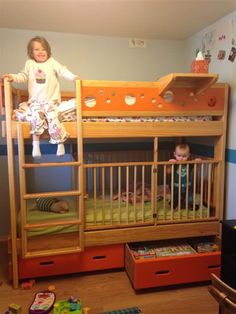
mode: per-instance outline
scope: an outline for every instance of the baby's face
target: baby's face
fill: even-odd
[[[181,149],[177,147],[175,153],[174,151],[174,155],[177,161],[184,161],[188,160],[189,156],[189,151],[186,149]]]
[[[33,57],[35,61],[41,63],[47,61],[48,57],[48,54],[46,50],[42,45],[42,44],[36,41],[34,41],[33,44],[32,49]]]

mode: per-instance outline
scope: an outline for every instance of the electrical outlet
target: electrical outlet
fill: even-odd
[[[129,47],[132,48],[145,48],[146,46],[146,41],[144,39],[138,38],[130,38],[129,41]]]

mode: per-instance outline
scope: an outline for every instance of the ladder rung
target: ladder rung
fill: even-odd
[[[70,191],[52,192],[36,193],[24,194],[22,199],[27,200],[39,198],[46,198],[55,197],[72,196],[80,196],[81,194],[81,192],[77,190],[72,190],[74,191]]]
[[[62,249],[56,249],[46,250],[31,252],[27,252],[24,256],[24,258],[41,257],[52,256],[64,254],[80,252],[82,251],[81,247],[75,246],[77,247],[70,247]]]
[[[42,163],[23,163],[22,166],[24,168],[35,168],[52,167],[57,167],[74,166],[79,166],[82,164],[79,162],[75,161],[73,162],[63,162],[57,163],[59,162]]]
[[[79,225],[81,224],[81,220],[77,219],[78,220],[72,220],[58,221],[54,221],[43,223],[38,223],[26,224],[24,227],[25,230],[30,230],[35,228],[48,227],[58,226],[71,225]]]

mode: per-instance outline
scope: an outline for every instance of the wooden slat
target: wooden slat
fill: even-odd
[[[44,250],[32,251],[28,252],[25,256],[26,260],[28,258],[34,258],[41,257],[52,256],[52,251],[54,256],[59,255],[69,254],[73,254],[77,252],[81,252],[82,251],[80,246],[71,246],[73,247],[64,248],[60,248],[58,249],[54,248],[51,250]]]
[[[81,195],[81,192],[77,190],[73,190],[75,191],[64,191],[52,192],[36,193],[24,194],[23,197],[26,200],[34,199],[38,198],[51,197],[56,197],[77,196]]]
[[[54,167],[60,167],[75,166],[79,166],[82,164],[79,162],[73,161],[75,162],[60,162],[54,163],[56,162],[42,163],[26,163],[22,164],[22,167],[25,168],[37,168]]]
[[[128,138],[135,137],[133,138],[156,137],[168,137],[170,133],[176,136],[186,136],[186,130],[188,130],[188,136],[219,136],[224,134],[224,121],[212,121],[192,122],[188,121],[188,122],[119,122],[83,122],[83,138],[109,138]],[[16,139],[16,125],[20,122],[23,125],[23,132],[25,140],[31,138],[30,132],[31,128],[29,123],[25,122],[21,122],[12,121],[12,137]],[[70,134],[70,139],[77,139],[76,122],[65,122],[64,125],[66,129]],[[49,138],[45,134],[42,138]]]
[[[154,162],[152,161],[148,161],[146,162],[116,162],[108,163],[110,162],[105,163],[93,164],[84,164],[84,168],[93,168],[110,167],[129,166],[149,166],[153,165],[160,166],[176,164],[175,162],[161,161]],[[201,161],[197,161],[193,160],[191,161],[183,161],[185,162],[178,161],[178,164],[200,164],[203,162]],[[204,160],[204,163],[209,164],[222,162],[220,160],[216,159],[207,159],[209,160]]]
[[[85,87],[97,87],[102,89],[103,88],[128,88],[132,87],[141,88],[156,88],[158,87],[158,83],[154,81],[155,82],[150,82],[130,81],[115,81],[89,80],[83,80],[82,82],[82,86]]]
[[[7,133],[6,128],[6,121],[1,121],[2,132],[1,133],[2,138],[5,138]]]
[[[5,109],[4,94],[4,83],[2,79],[0,77],[0,113],[1,115],[5,115]]]
[[[27,210],[27,206],[26,201],[23,196],[26,194],[26,179],[25,170],[22,166],[25,162],[24,140],[23,135],[22,127],[20,124],[17,126],[18,140],[18,156],[19,162],[18,160],[19,172],[19,182],[20,188],[19,186],[20,194],[20,203],[21,213],[20,211],[21,219],[21,224],[20,229],[21,227],[22,248],[22,256],[24,257],[27,252],[27,234],[25,231],[25,225],[27,220],[27,216],[26,212]]]
[[[45,227],[45,228],[57,226],[62,226],[75,225],[79,225],[81,224],[81,220],[79,219],[75,219],[71,220],[59,221],[57,220],[48,222],[36,223],[26,223],[23,228],[25,229],[23,230],[32,230],[32,229]]]
[[[78,163],[79,161],[80,165],[78,168],[78,178],[77,182],[78,186],[77,187],[80,192],[79,200],[78,204],[77,213],[81,220],[81,225],[80,223],[78,233],[79,241],[79,245],[81,250],[85,249],[84,248],[84,195],[85,197],[84,190],[84,186],[83,181],[84,177],[83,162],[83,143],[84,135],[82,127],[82,91],[81,80],[77,80],[76,83],[76,111],[77,115],[76,128],[77,149],[78,157]]]

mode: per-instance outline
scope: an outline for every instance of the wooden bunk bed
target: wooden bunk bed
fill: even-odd
[[[8,154],[9,187],[11,219],[11,234],[9,240],[13,286],[17,288],[19,279],[55,274],[84,271],[122,265],[124,244],[130,242],[214,236],[220,235],[220,220],[223,216],[224,188],[224,161],[227,119],[228,85],[216,83],[218,76],[214,74],[202,74],[172,73],[155,82],[76,81],[76,96],[71,92],[62,94],[62,99],[76,98],[76,121],[63,123],[70,135],[69,141],[76,146],[76,152],[70,162],[26,162],[25,145],[30,138],[30,123],[12,120],[13,110],[21,102],[27,99],[27,92],[13,88],[6,80],[4,84],[4,103],[2,107],[6,112],[6,130]],[[169,184],[173,178],[174,164],[165,160],[160,160],[160,143],[163,138],[173,140],[179,137],[208,138],[213,142],[213,156],[197,162],[193,160],[185,162],[188,170],[193,166],[193,207],[189,208],[187,201],[184,210],[179,203],[177,210],[173,206],[173,185]],[[84,148],[86,141],[92,140],[99,141],[103,139],[123,141],[128,140],[148,141],[152,143],[152,161],[98,161],[85,158]],[[65,191],[55,191],[28,193],[27,188],[27,170],[51,167],[67,167],[73,169],[73,188]],[[71,214],[59,219],[56,215],[45,219],[39,216],[30,220],[28,207],[36,198],[45,197],[64,197],[72,200]],[[98,257],[95,262],[99,264],[104,250],[110,252],[112,261],[109,267],[106,263],[93,267],[88,260],[88,255],[96,252]],[[42,272],[30,271],[38,265],[50,266],[49,258],[54,260],[49,271],[45,267]],[[64,233],[52,232],[48,236],[47,229],[58,227],[65,229]],[[171,177],[168,182],[167,167],[171,167]],[[15,155],[14,146],[16,142],[18,149],[18,159]],[[145,198],[147,186],[149,195],[148,202]],[[63,266],[66,259],[69,270]],[[38,230],[46,230],[40,234]]]

